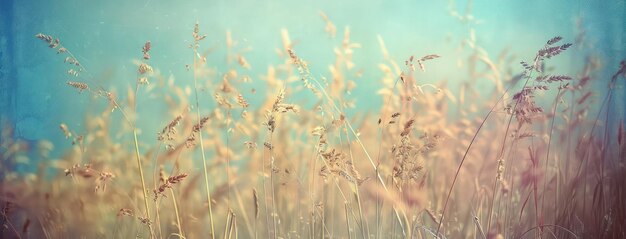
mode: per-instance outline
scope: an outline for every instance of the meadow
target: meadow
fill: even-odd
[[[178,46],[188,57],[184,75],[171,78],[152,59],[160,57],[150,39],[136,43],[135,76],[127,76],[126,87],[113,89],[81,63],[79,53],[63,44],[81,39],[58,39],[53,32],[43,32],[32,37],[40,43],[32,48],[67,72],[64,83],[93,107],[72,116],[83,122],[80,126],[60,121],[58,132],[66,142],[24,141],[15,137],[12,122],[2,122],[0,176],[2,238],[626,238],[626,165],[626,134],[622,115],[612,112],[626,78],[626,62],[604,62],[592,53],[565,72],[555,59],[586,49],[584,30],[574,40],[558,36],[522,47],[535,49],[527,60],[507,51],[495,56],[488,54],[473,35],[461,43],[470,56],[458,63],[469,69],[463,82],[453,89],[446,80],[433,79],[435,83],[426,83],[422,76],[439,64],[449,64],[455,58],[421,48],[422,55],[391,56],[382,37],[377,37],[381,56],[376,65],[358,66],[352,56],[363,47],[350,39],[350,27],[336,26],[328,16],[321,14],[327,36],[336,40],[334,62],[310,62],[297,49],[304,43],[291,41],[288,29],[281,30],[281,46],[275,53],[281,63],[255,69],[246,59],[247,49],[239,45],[230,32],[212,33],[199,22],[188,28],[189,45]],[[369,96],[380,99],[382,107],[372,107],[370,102],[356,101],[351,93],[366,79],[381,86]],[[224,62],[217,63],[207,57],[215,52],[205,42],[207,38],[224,37]],[[166,106],[165,114],[139,110],[148,103]],[[49,156],[57,143],[68,147],[60,159]],[[378,70],[382,77],[363,76],[362,67]],[[36,170],[26,173],[15,170],[16,165],[27,165]],[[317,72],[309,65],[328,66],[325,72]],[[157,131],[145,126],[148,122],[161,124]],[[601,71],[610,71],[610,77],[602,77]]]

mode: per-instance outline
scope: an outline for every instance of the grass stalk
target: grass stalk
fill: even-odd
[[[212,203],[209,184],[208,176],[208,172],[206,159],[203,140],[202,132],[201,131],[197,134],[199,135],[199,139],[201,151],[203,167],[204,176],[204,180],[206,192],[208,207],[210,220],[211,232],[211,237],[214,238],[215,236],[214,224],[212,208],[211,202]],[[196,96],[196,105],[198,121],[199,125],[201,118],[199,111],[199,103],[198,98],[196,78],[194,72],[194,88]]]
[[[352,183],[354,187],[354,192],[356,199],[359,212],[360,222],[360,226],[363,238],[369,238],[370,234],[369,233],[369,229],[368,224],[364,217],[363,212],[361,198],[359,190],[359,185],[357,181],[356,180],[352,182]],[[347,130],[347,127],[344,125],[349,153],[350,157],[350,161],[352,165],[356,165],[354,163],[354,156],[352,150],[350,137]]]
[[[270,163],[270,186],[271,194],[272,210],[273,232],[274,238],[278,238],[278,232],[277,219],[278,215],[277,208],[274,182],[275,184],[275,174],[274,170],[275,166],[274,164],[273,149],[269,149],[270,157],[269,159]],[[273,145],[273,132],[271,132],[270,137],[270,145]]]
[[[248,214],[245,209],[245,207],[242,200],[240,192],[238,188],[234,188],[235,200],[236,198],[239,208],[241,208],[241,213],[243,217],[245,225],[247,229],[249,236],[252,237],[254,236],[253,231],[254,230],[251,225]]]
[[[211,234],[211,238],[215,238],[214,219],[213,221],[212,203],[208,175],[207,163],[204,146],[203,135],[201,129],[198,133],[199,137],[199,142],[201,150],[202,161],[203,167],[204,181],[209,214],[210,220]],[[200,125],[201,118],[200,111],[198,91],[197,82],[197,58],[198,54],[197,49],[198,39],[196,36],[195,46],[193,49],[193,76],[194,86],[195,100],[197,119],[197,124]],[[196,25],[196,31],[197,29],[197,23]]]
[[[170,191],[174,208],[177,222],[178,234],[184,237],[184,235],[181,222],[180,217],[178,206],[178,202],[177,202],[175,194],[172,188],[170,188]]]
[[[145,214],[147,219],[151,219],[150,214],[148,201],[147,190],[145,184],[145,182],[143,170],[141,162],[138,144],[136,129],[137,128],[133,127],[133,131],[134,141],[136,160],[140,176],[142,187],[143,195],[143,199],[145,207]],[[151,224],[148,221],[148,225],[150,233],[150,238],[154,238],[153,231]]]
[[[472,138],[466,150],[465,151],[454,177],[445,200],[441,215],[435,234],[438,235],[442,225],[444,216],[446,211],[449,200],[461,169],[473,144],[484,125],[497,106],[502,100],[507,93],[513,85],[512,85],[507,88],[496,102],[488,112],[477,129]]]
[[[263,196],[264,208],[265,214],[265,218],[266,222],[265,224],[267,228],[266,229],[268,236],[267,238],[272,238],[271,236],[272,234],[270,226],[270,218],[269,205],[267,201],[268,196],[268,192],[266,182],[266,174],[267,176],[266,169],[266,165],[269,165],[265,162],[267,161],[264,152],[262,152],[262,173],[261,178],[262,176]]]
[[[348,205],[346,202],[344,205],[346,221],[347,230],[349,238],[350,239],[352,239],[352,235],[350,221],[348,212],[349,210]]]
[[[232,213],[229,211],[227,215],[226,222],[224,228],[223,239],[225,239],[229,238],[232,216]]]
[[[549,159],[552,139],[554,124],[556,116],[556,111],[558,107],[559,100],[558,100],[561,95],[562,87],[562,83],[558,89],[554,103],[554,106],[552,112],[552,117],[548,134],[549,135],[548,139],[548,143],[546,151],[546,158],[544,167],[544,171],[547,175],[548,169]],[[546,212],[545,211],[545,198],[547,183],[548,180],[544,180],[543,190],[542,197],[542,211]],[[558,209],[557,204],[558,194],[559,193],[555,192],[554,201],[555,199],[555,211],[554,216],[558,215]],[[555,176],[557,180],[556,186],[558,187],[559,183],[558,184],[559,176],[559,171],[556,169]],[[555,168],[557,164],[555,157]]]
[[[5,226],[6,227],[10,228],[13,233],[15,234],[16,238],[20,239],[22,238],[20,234],[16,229],[13,224],[10,220],[8,216],[5,214],[4,210],[0,210],[0,212],[4,218],[6,223]]]

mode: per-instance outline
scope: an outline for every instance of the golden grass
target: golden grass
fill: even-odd
[[[108,107],[85,112],[85,128],[58,122],[70,148],[60,159],[49,159],[53,144],[44,140],[36,145],[15,138],[10,122],[3,122],[0,167],[3,237],[34,238],[347,238],[618,238],[626,236],[623,226],[626,221],[623,156],[626,151],[624,122],[610,113],[614,90],[623,85],[626,64],[622,62],[609,79],[597,78],[598,62],[589,57],[577,72],[562,72],[548,60],[573,51],[561,37],[552,38],[536,52],[534,60],[519,65],[493,58],[472,39],[465,39],[474,55],[463,64],[474,67],[458,89],[447,88],[446,82],[428,84],[419,79],[430,66],[452,61],[452,57],[429,54],[422,57],[408,56],[402,65],[388,52],[381,36],[377,37],[383,57],[377,66],[358,66],[352,60],[361,45],[350,41],[350,30],[346,27],[334,50],[337,60],[329,65],[329,79],[317,77],[325,72],[311,72],[306,57],[297,55],[287,30],[281,30],[283,43],[277,54],[281,63],[268,67],[262,82],[253,76],[254,68],[245,58],[246,49],[237,48],[231,32],[226,32],[227,69],[212,71],[199,43],[205,39],[196,23],[190,37],[193,60],[185,67],[193,73],[193,81],[180,84],[166,83],[156,67],[147,62],[160,56],[152,54],[150,40],[142,44],[134,91],[128,90],[129,108],[122,108],[115,94],[97,83],[58,38],[43,34],[35,35],[64,58],[70,79],[67,85],[109,103]],[[141,123],[161,116],[137,116],[136,98],[150,81],[160,89],[155,100],[169,106],[164,128],[154,129],[155,139],[137,138]],[[361,81],[359,67],[376,67],[383,73],[377,97],[384,103],[380,109],[366,108],[369,102],[355,102],[350,93]],[[338,31],[326,14],[319,13],[332,40]],[[38,166],[38,173],[13,172],[14,164]],[[490,80],[494,89],[477,89],[475,81]],[[113,128],[123,135],[133,135],[133,142],[117,141]],[[247,90],[256,84],[268,84],[267,93]],[[608,86],[606,92],[590,87],[591,80]],[[115,110],[120,111],[123,121],[116,120]],[[211,98],[215,104],[207,104],[200,99]],[[352,106],[361,112],[350,116]],[[112,125],[122,121],[127,127]],[[152,180],[151,191],[145,184]]]

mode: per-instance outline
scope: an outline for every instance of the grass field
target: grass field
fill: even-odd
[[[339,29],[322,13],[329,36],[338,38],[335,62],[308,62],[291,40],[287,29],[282,31],[282,47],[275,52],[282,63],[256,69],[247,62],[245,50],[237,47],[230,33],[206,35],[199,23],[189,33],[190,46],[180,45],[180,51],[189,56],[185,75],[171,80],[150,60],[158,57],[149,39],[137,44],[136,75],[128,77],[128,89],[113,91],[79,62],[78,52],[64,48],[64,41],[46,33],[39,34],[41,55],[67,70],[67,86],[75,89],[75,96],[106,104],[74,115],[85,123],[81,127],[60,122],[58,134],[64,134],[67,142],[26,142],[15,137],[11,122],[2,122],[1,167],[2,238],[447,238],[626,238],[626,165],[626,141],[623,117],[613,114],[614,92],[623,90],[626,74],[626,62],[603,62],[591,53],[572,71],[564,71],[553,60],[583,48],[583,38],[569,39],[557,37],[523,47],[537,48],[532,59],[524,59],[505,53],[493,58],[471,37],[463,45],[472,55],[459,63],[470,69],[465,80],[452,90],[444,79],[435,84],[423,83],[422,74],[438,64],[452,64],[454,58],[433,52],[425,55],[389,56],[383,37],[378,37],[381,56],[378,65],[358,66],[352,60],[353,52],[361,51],[361,45],[350,40],[349,28]],[[366,101],[354,101],[350,92],[362,83],[362,67],[382,72],[382,79],[367,79],[381,86],[370,96],[382,100],[382,107],[371,108]],[[202,43],[209,37],[226,37],[225,68],[215,70],[216,63],[207,61],[208,47]],[[167,105],[167,115],[140,114],[140,98],[150,98],[150,104]],[[49,156],[56,144],[73,145],[57,160]],[[162,130],[148,132],[141,126],[150,121],[162,122]],[[21,163],[37,170],[33,173],[19,173],[13,168]],[[329,72],[313,72],[308,64],[328,65]],[[611,72],[611,78],[598,77],[601,68]],[[262,76],[245,74],[252,68]],[[211,102],[201,100],[203,95],[213,96]],[[263,84],[263,92],[254,88]]]

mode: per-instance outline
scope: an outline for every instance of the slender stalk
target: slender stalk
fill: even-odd
[[[474,221],[476,225],[477,230],[479,231],[482,238],[485,239],[487,238],[480,224],[479,219],[478,217],[474,217]]]
[[[276,203],[275,190],[274,182],[275,174],[274,170],[275,166],[274,164],[273,149],[269,149],[270,157],[270,188],[271,192],[272,210],[272,217],[274,230],[273,235],[274,233],[274,238],[278,238],[278,234],[277,219],[278,216]],[[270,144],[273,145],[273,131],[270,135]]]
[[[350,130],[350,131],[355,137],[355,139],[363,151],[366,157],[373,168],[373,170],[376,174],[376,178],[381,184],[383,188],[386,192],[390,192],[389,191],[377,169],[379,168],[374,162],[372,158],[368,152],[364,144],[361,140],[356,132],[350,123],[350,122],[346,121],[346,124]],[[317,88],[323,93],[332,109],[333,109],[339,114],[343,113],[342,112],[332,98],[328,94],[323,85],[315,78],[311,77],[310,79],[314,81],[317,85]],[[393,210],[395,213],[398,220],[400,220],[400,216],[398,211],[394,205]],[[406,212],[401,212],[404,214]]]
[[[1,212],[3,216],[5,219],[7,225],[8,223],[8,226],[14,233],[16,237],[16,238],[20,239],[22,238],[20,234],[13,225],[9,219],[9,218],[4,212],[4,210],[0,210],[0,214]]]
[[[315,212],[316,208],[314,200],[315,182],[315,178],[317,167],[317,157],[319,157],[320,151],[321,136],[318,140],[314,149],[314,153],[312,153],[312,157],[310,160],[311,181],[310,182],[309,195],[310,205],[312,206],[311,210],[310,221],[311,228],[310,229],[310,238],[314,238],[315,234]]]
[[[203,166],[204,177],[206,193],[207,193],[207,198],[211,230],[211,238],[215,238],[215,233],[213,216],[211,203],[212,203],[210,192],[208,176],[208,172],[206,159],[203,141],[202,131],[198,132],[201,151]],[[194,83],[194,87],[196,103],[196,110],[198,121],[199,125],[201,120],[200,112],[198,94],[197,86],[196,65],[196,58],[197,52],[194,48],[194,69],[193,73]]]
[[[376,174],[376,178],[381,184],[383,188],[386,192],[390,192],[389,191],[377,169],[379,168],[374,162],[372,158],[369,154],[364,144],[360,139],[358,135],[352,126],[349,121],[346,121],[346,125],[350,131],[355,137],[355,139],[363,151],[366,157],[373,168],[373,169]],[[327,99],[331,104],[332,108],[336,110],[340,115],[342,112],[336,104],[328,94],[320,82],[313,78],[312,80],[318,85],[318,87]],[[396,218],[399,220],[401,227],[402,225],[400,217],[400,213],[394,205],[393,210],[396,215]],[[403,210],[401,214],[406,214]],[[403,234],[405,234],[404,227],[403,228]]]
[[[338,182],[338,176],[334,175],[336,176],[333,176],[333,181],[339,193],[339,194],[344,201],[345,206],[349,207],[351,209],[353,209],[352,208],[349,203],[348,198],[341,188]],[[330,166],[326,160],[322,157],[321,156],[319,157],[323,160],[322,161],[326,167],[330,168]],[[355,221],[358,221],[356,216],[352,210],[351,211],[350,209],[351,214]],[[331,217],[332,219],[332,214]]]
[[[509,132],[513,117],[522,98],[518,98],[520,99],[515,100],[515,103],[512,109],[512,113],[509,117],[508,121],[507,126],[504,133],[504,137],[501,149],[497,156],[497,159],[504,157],[504,154],[508,137],[508,132]],[[487,228],[487,232],[491,231],[490,230],[493,208],[493,202],[494,198],[492,198],[492,202],[489,210]],[[523,90],[525,89],[532,76],[532,72],[530,72],[527,77],[522,89]],[[494,190],[494,194],[495,196],[495,192]],[[495,190],[495,185],[494,188]]]
[[[382,213],[383,203],[380,197],[380,193],[377,189],[376,194],[376,226],[377,230],[376,233],[376,238],[381,238],[382,226]],[[379,174],[379,170],[377,167],[376,172],[376,174]],[[379,184],[378,180],[377,183],[378,184]]]
[[[365,238],[369,238],[370,232],[369,234],[369,229],[368,224],[363,214],[362,205],[359,189],[359,185],[356,181],[356,180],[352,182],[354,187],[354,194],[355,194],[359,212],[360,220],[360,225],[362,233],[362,237]],[[350,161],[353,166],[354,164],[354,158],[352,150],[350,137],[346,127],[344,126],[346,134],[348,148],[350,156]]]
[[[180,218],[179,211],[177,204],[178,204],[176,199],[175,194],[172,188],[170,188],[170,191],[174,207],[175,211],[176,221],[177,219],[177,225],[179,233],[183,238],[184,236],[184,232],[183,234],[182,226]]]
[[[194,85],[195,101],[198,124],[199,126],[201,121],[199,101],[197,82],[197,69],[198,65],[197,60],[200,56],[198,52],[199,42],[207,37],[204,35],[199,35],[199,24],[196,22],[193,33],[194,41],[193,45],[191,47],[193,51],[193,77]],[[202,159],[204,177],[206,194],[207,194],[207,201],[209,213],[211,230],[211,238],[215,238],[215,232],[213,216],[212,209],[212,201],[210,193],[210,189],[208,177],[208,172],[205,152],[203,140],[203,135],[200,129],[198,133]]]
[[[142,186],[146,216],[149,221],[150,217],[149,208],[147,197],[147,193],[141,160],[139,151],[138,142],[135,123],[133,123],[125,112],[123,108],[118,104],[113,95],[113,94],[107,91],[93,79],[93,77],[87,69],[81,64],[77,65],[82,72],[86,72],[89,78],[84,79],[91,84],[98,86],[100,92],[95,92],[90,89],[88,91],[97,95],[103,96],[107,97],[111,104],[120,111],[124,119],[133,129],[134,145],[135,149],[136,159],[140,175]],[[71,51],[59,44],[58,48],[64,48],[69,56],[75,60],[78,60]],[[148,223],[150,234],[150,238],[154,238],[153,230],[151,225],[152,224]],[[137,93],[138,85],[138,81],[136,86],[135,93]],[[84,154],[84,147],[83,152]]]
[[[492,217],[493,210],[496,198],[497,189],[498,181],[500,180],[494,180],[494,183],[492,188],[492,192],[489,209],[488,216],[488,221],[487,232],[489,232],[490,228],[491,221]]]
[[[162,228],[160,218],[160,212],[159,207],[160,203],[156,202],[155,203],[155,222],[157,226],[155,233],[155,237],[160,238],[164,237],[163,236]],[[158,231],[158,235],[156,234]]]
[[[150,213],[148,203],[148,199],[143,170],[141,162],[138,144],[136,129],[134,126],[133,128],[134,144],[135,148],[136,160],[138,167],[142,185],[143,196],[146,214],[146,218],[150,219]],[[150,238],[154,238],[152,227],[150,223],[148,221],[148,225],[150,233]]]
[[[235,217],[235,222],[233,223],[234,225],[234,229],[233,229],[235,232],[235,239],[238,239],[239,237],[239,230],[237,230],[237,217]]]
[[[244,222],[247,230],[250,237],[253,237],[253,228],[252,228],[248,214],[246,211],[238,188],[234,188],[233,193],[234,191],[235,198],[237,201],[239,208],[241,208],[241,213],[243,216]]]
[[[344,204],[346,220],[347,228],[349,239],[352,239],[351,229],[349,217],[348,211],[349,211],[347,202],[346,204]]]
[[[562,230],[570,234],[575,238],[579,238],[575,233],[568,229],[564,227],[557,225],[546,224],[541,226],[536,226],[531,228],[527,230],[523,233],[515,238],[521,239],[522,238],[527,234],[530,232],[534,230],[541,229],[542,226],[549,227],[554,227]]]
[[[582,171],[582,167],[583,163],[588,166],[588,158],[591,146],[593,145],[591,140],[592,140],[595,129],[600,116],[604,107],[611,98],[615,84],[619,76],[626,73],[626,65],[625,61],[620,62],[620,67],[617,72],[614,73],[609,84],[609,90],[602,103],[597,114],[592,126],[591,131],[589,134],[589,140],[588,145],[585,149],[582,159],[576,174],[577,179]],[[586,195],[587,183],[587,177],[584,177],[584,185],[583,189],[584,191],[583,195]],[[583,197],[583,214],[586,210],[586,201],[587,197]],[[607,121],[608,124],[608,118]]]
[[[262,173],[261,178],[262,176],[263,193],[263,197],[265,216],[266,223],[268,236],[266,237],[268,238],[272,238],[271,235],[270,221],[269,217],[270,217],[269,209],[269,205],[267,201],[268,196],[268,192],[266,182],[266,174],[267,176],[266,169],[266,157],[264,152],[262,152],[262,159],[263,163],[262,168]]]
[[[445,214],[449,200],[461,169],[463,164],[465,161],[469,151],[471,148],[480,131],[491,114],[513,85],[511,85],[505,90],[501,96],[492,107],[488,112],[481,123],[477,129],[464,154],[458,167],[447,195],[438,225],[435,234],[438,235],[443,222],[443,218]]]
[[[231,208],[230,204],[231,188],[231,177],[230,168],[230,159],[229,154],[230,142],[229,131],[231,119],[231,113],[230,108],[228,108],[227,113],[227,122],[225,130],[226,146],[226,169],[227,183],[228,181],[227,187],[228,185],[227,190],[228,190],[226,199],[227,203],[227,208]]]
[[[233,217],[231,231],[229,235],[229,238],[231,238],[234,233],[236,239],[237,237],[238,239],[237,221],[236,219],[238,218],[236,216],[233,212]]]
[[[558,107],[559,98],[561,93],[562,87],[562,83],[561,85],[558,89],[558,91],[555,100],[555,104],[552,113],[552,117],[549,132],[548,142],[546,156],[546,161],[544,168],[544,172],[547,173],[549,160],[550,151],[553,131],[555,119],[556,117],[556,111]],[[543,190],[542,197],[542,211],[546,212],[545,211],[545,203],[546,185],[548,180],[544,180]],[[558,197],[558,193],[555,192],[555,218],[557,214],[558,216],[558,209],[556,205],[556,202]],[[557,182],[557,189],[558,187],[558,181],[559,179],[558,174],[558,170],[556,170],[555,174]],[[557,165],[555,161],[555,168],[556,166]],[[555,160],[556,162],[556,157]]]
[[[153,188],[157,188],[157,181],[159,177],[157,175],[157,169],[156,171],[157,162],[161,147],[162,142],[159,142],[157,149],[158,149],[153,161],[153,174],[152,172],[153,180]],[[162,238],[163,236],[161,224],[160,217],[159,203],[155,203],[155,222],[157,225],[157,229],[159,234],[159,238]]]
[[[224,228],[223,239],[225,239],[229,238],[229,234],[232,216],[231,212],[229,212],[227,216],[226,221]]]

